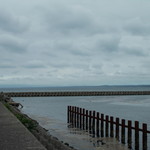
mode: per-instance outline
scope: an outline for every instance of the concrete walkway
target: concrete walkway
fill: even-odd
[[[41,144],[26,128],[4,105],[0,102],[0,150],[47,150]]]

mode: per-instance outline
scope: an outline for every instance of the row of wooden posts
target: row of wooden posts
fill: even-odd
[[[133,149],[138,150],[142,149],[143,150],[148,150],[148,134],[150,134],[150,131],[148,131],[147,126],[147,124],[143,123],[142,126],[142,128],[139,127],[139,122],[137,121],[134,122],[134,125],[131,120],[128,120],[126,125],[126,120],[124,119],[114,118],[114,117],[102,114],[98,113],[100,112],[86,110],[83,108],[81,108],[73,106],[68,106],[68,122],[72,127],[77,128],[88,131],[93,137],[114,137],[119,141],[124,144],[127,144],[129,149]],[[142,144],[141,147],[140,149],[140,144]],[[140,141],[141,137],[143,139]],[[142,137],[139,136],[141,135]]]

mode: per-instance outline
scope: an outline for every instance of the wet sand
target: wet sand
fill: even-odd
[[[114,138],[101,138],[93,137],[88,133],[79,129],[67,127],[67,124],[60,122],[57,120],[52,119],[44,117],[40,117],[32,115],[31,117],[34,119],[36,119],[40,124],[40,125],[49,130],[49,133],[55,137],[56,137],[61,141],[64,143],[68,143],[71,146],[78,150],[128,150],[127,146],[124,145],[120,143]]]
[[[117,97],[113,97],[60,97],[47,97],[43,98],[37,97],[33,98],[13,98],[21,103],[24,107],[22,110],[23,112],[39,122],[41,126],[48,130],[50,134],[62,141],[79,150],[95,150],[99,149],[106,150],[127,150],[127,146],[124,146],[114,139],[99,138],[94,138],[83,131],[82,132],[75,129],[68,128],[67,121],[67,105],[78,106],[85,108],[89,110],[95,110],[98,112],[104,113],[106,115],[110,115],[124,119],[139,120],[140,122],[144,122],[148,123],[148,128],[150,127],[149,120],[150,96],[131,96]],[[148,145],[150,145],[150,141],[148,139]]]

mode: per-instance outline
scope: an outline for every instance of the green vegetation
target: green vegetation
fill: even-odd
[[[27,127],[27,129],[31,131],[35,129],[37,127],[37,123],[34,121],[28,118],[24,115],[13,111],[13,109],[8,103],[4,103],[5,107],[9,109],[22,123],[23,124]]]
[[[37,126],[37,124],[32,120],[25,117],[24,115],[20,114],[15,114],[16,117],[27,127],[30,131],[36,128]]]
[[[12,112],[11,106],[7,103],[4,103],[5,107]]]

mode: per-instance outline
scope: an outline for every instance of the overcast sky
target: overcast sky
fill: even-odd
[[[22,1],[18,0],[0,0],[0,85],[15,85],[56,86],[91,85],[111,85],[134,84],[150,84],[150,4],[150,0],[66,0],[26,0]]]

